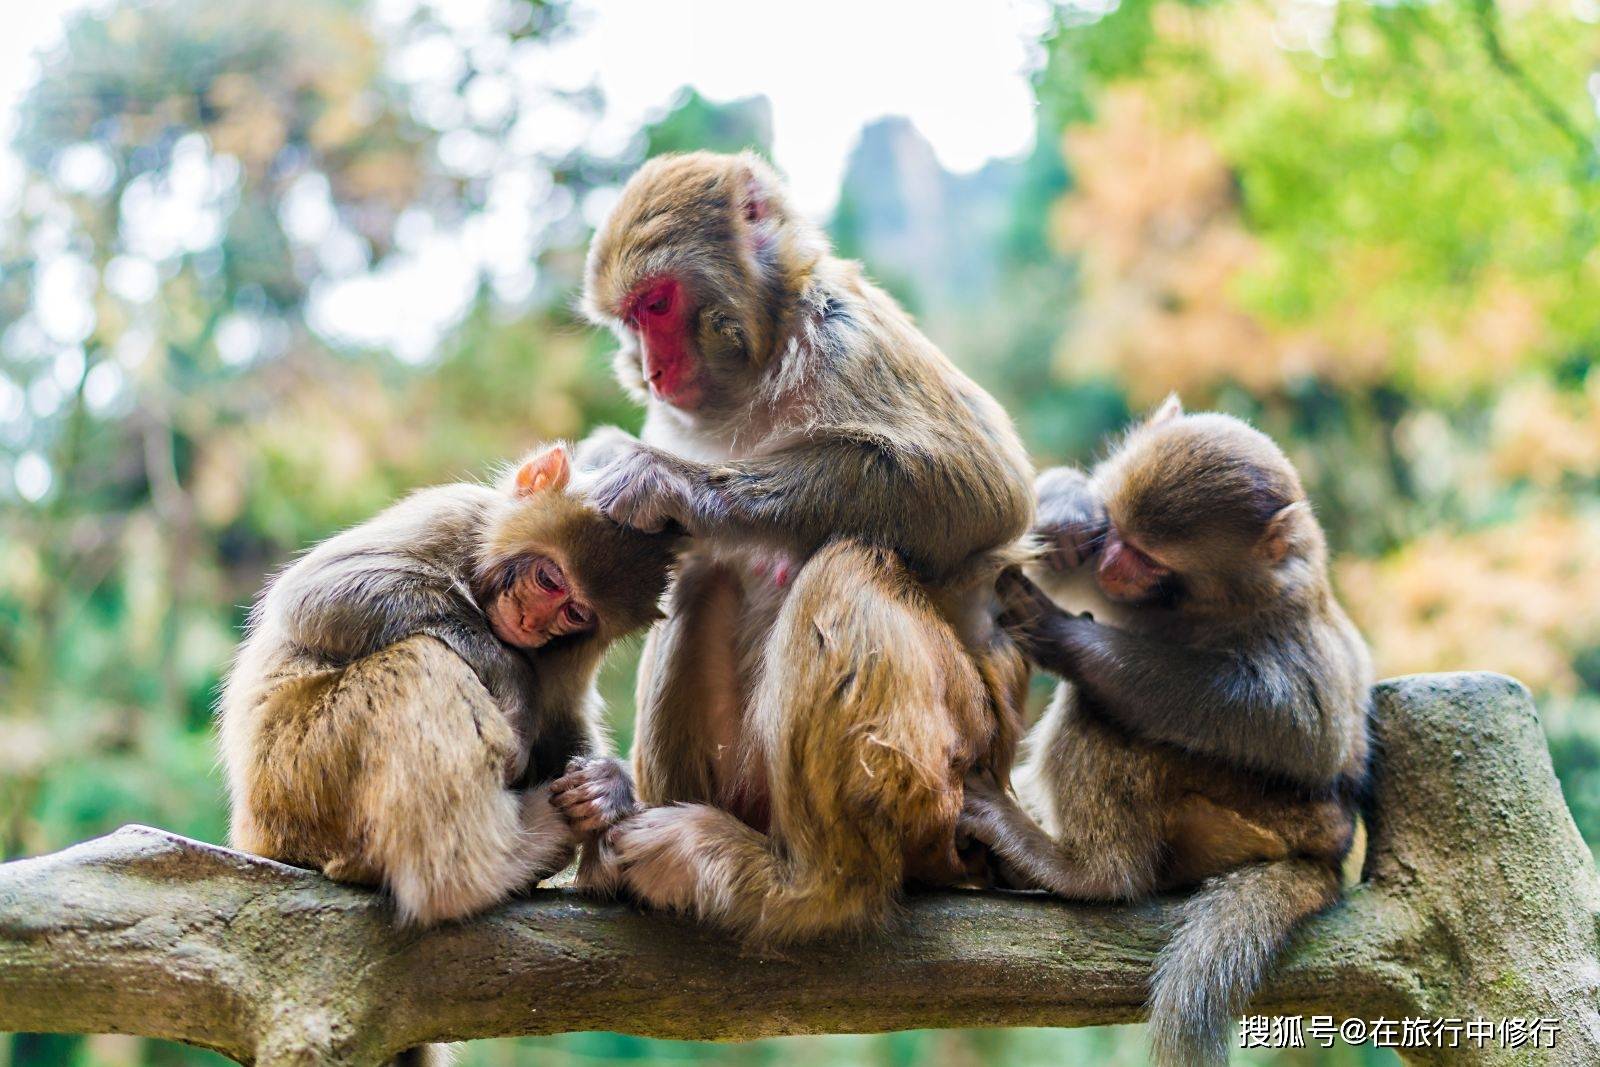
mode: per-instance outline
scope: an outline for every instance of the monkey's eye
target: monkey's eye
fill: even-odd
[[[1145,550],[1128,542],[1124,541],[1124,545],[1145,568],[1159,575],[1171,574],[1171,568],[1156,559]]]
[[[563,593],[566,588],[564,578],[558,566],[547,560],[540,560],[535,567],[534,572],[535,581],[540,588],[551,593]]]
[[[574,602],[569,602],[562,611],[569,625],[578,628],[588,628],[594,619],[591,612]]]
[[[634,319],[659,317],[668,314],[672,309],[676,297],[677,283],[670,278],[653,285],[639,295],[633,306]]]

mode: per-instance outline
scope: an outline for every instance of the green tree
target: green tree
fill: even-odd
[[[1060,124],[1076,185],[1056,214],[1055,240],[1079,262],[1082,285],[1056,363],[1065,381],[1110,384],[1138,410],[1177,387],[1191,404],[1218,404],[1251,417],[1290,446],[1339,552],[1341,585],[1386,671],[1494,666],[1517,674],[1547,696],[1560,767],[1575,797],[1593,792],[1586,739],[1600,731],[1593,677],[1584,670],[1600,641],[1589,576],[1600,562],[1600,376],[1593,370],[1600,351],[1600,130],[1596,123],[1600,37],[1592,7],[1547,3],[1498,7],[1489,0],[1412,4],[1275,5],[1246,0],[1209,4],[1132,0],[1099,18],[1064,10],[1040,82],[1041,98]],[[1600,824],[1583,814],[1590,842],[1600,841]]]

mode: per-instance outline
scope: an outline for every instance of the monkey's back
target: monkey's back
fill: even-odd
[[[1013,545],[1029,531],[1034,509],[1032,463],[1009,415],[999,403],[954,364],[919,328],[889,294],[863,276],[857,266],[834,260],[823,278],[848,296],[844,302],[866,321],[858,357],[864,364],[849,377],[860,379],[843,403],[858,405],[861,424],[880,427],[890,445],[904,448],[907,461],[948,464],[945,481],[930,480],[929,490],[943,489],[947,495],[932,493],[925,499],[888,502],[906,510],[908,521],[927,520],[945,525],[954,537],[965,538],[964,551],[951,552],[956,558]],[[947,507],[950,498],[962,500],[962,515],[955,514]]]
[[[464,581],[463,561],[470,558],[468,533],[495,497],[487,487],[463,483],[416,491],[376,516],[324,540],[271,579],[258,598],[220,696],[217,713],[219,745],[231,796],[231,839],[237,847],[288,861],[320,866],[357,831],[346,822],[351,806],[344,792],[359,773],[361,753],[341,744],[352,735],[349,724],[329,722],[330,709],[366,708],[377,729],[385,701],[399,694],[384,687],[384,680],[401,677],[395,645],[420,631],[415,627],[329,608],[329,602],[377,572],[407,588],[451,591]],[[356,705],[335,700],[351,663],[367,657],[362,684],[373,687]],[[441,667],[441,659],[407,654],[407,669]]]

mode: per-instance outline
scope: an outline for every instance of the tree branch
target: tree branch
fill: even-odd
[[[1033,895],[940,893],[913,897],[890,936],[794,951],[784,958],[751,954],[682,921],[584,901],[565,890],[542,890],[471,922],[421,932],[396,929],[389,904],[376,894],[330,883],[318,875],[140,826],[56,853],[0,866],[0,1030],[124,1032],[191,1042],[247,1063],[372,1065],[418,1042],[602,1029],[676,1038],[733,1038],[939,1026],[1091,1025],[1139,1019],[1152,959],[1174,902],[1130,908],[1071,905]],[[1551,1063],[1600,1059],[1600,878],[1562,800],[1533,705],[1520,685],[1495,674],[1413,676],[1379,686],[1377,728],[1381,750],[1367,879],[1343,905],[1309,925],[1252,1010],[1364,1017],[1552,1017],[1561,1025]],[[1492,1063],[1529,1055],[1488,1049],[1415,1054],[1417,1062]]]
[[[1473,9],[1483,46],[1492,66],[1514,86],[1541,117],[1577,148],[1579,161],[1592,162],[1596,149],[1595,141],[1581,131],[1568,115],[1532,77],[1526,69],[1507,50],[1501,37],[1499,13],[1495,0],[1473,0]]]

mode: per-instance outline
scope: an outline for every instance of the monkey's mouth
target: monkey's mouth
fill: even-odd
[[[512,646],[529,650],[541,648],[550,641],[553,615],[549,612],[525,611],[515,595],[508,593],[500,596],[486,611],[491,630],[500,641]]]
[[[697,375],[674,363],[659,365],[647,358],[644,362],[643,367],[646,384],[652,396],[664,402],[685,410],[691,410],[698,406],[704,397]]]

